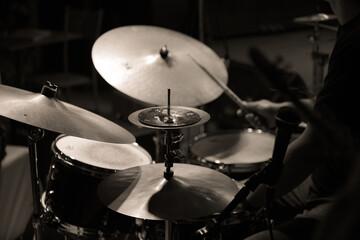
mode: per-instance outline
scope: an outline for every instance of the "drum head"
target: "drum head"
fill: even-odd
[[[205,135],[197,139],[192,145],[191,150],[195,155],[207,161],[212,163],[229,165],[250,166],[254,164],[263,163],[271,158],[275,139],[275,135],[268,133],[259,131],[255,131],[248,129],[250,130],[222,132],[210,135]]]
[[[72,165],[76,165],[79,162],[88,165],[103,169],[120,170],[141,165],[150,164],[152,160],[150,154],[136,143],[126,144],[116,144],[91,140],[70,136],[62,136],[55,140],[56,149],[65,161],[71,162]]]

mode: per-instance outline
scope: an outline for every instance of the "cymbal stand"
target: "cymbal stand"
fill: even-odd
[[[312,54],[313,66],[313,94],[316,95],[321,87],[322,87],[324,68],[327,62],[329,55],[324,53],[319,52],[319,45],[318,41],[319,37],[319,22],[315,22],[314,27],[314,34],[310,36],[309,35],[309,40],[312,42],[313,46]]]
[[[165,136],[164,134],[166,147],[165,159],[164,163],[165,163],[166,170],[164,173],[164,178],[168,180],[172,180],[170,179],[172,178],[174,173],[171,169],[175,160],[179,160],[186,157],[182,154],[182,153],[180,149],[179,150],[177,142],[178,143],[182,140],[184,135],[180,133],[176,135],[174,134],[174,130],[165,130]]]
[[[164,172],[164,178],[169,181],[171,180],[174,174],[174,173],[171,169],[175,160],[175,159],[179,158],[183,156],[181,153],[180,149],[176,148],[174,148],[174,144],[178,143],[182,140],[183,136],[183,134],[179,134],[174,136],[174,130],[165,130],[164,141],[166,145],[165,161],[164,161],[166,169]],[[172,228],[171,221],[169,220],[165,220],[165,240],[171,240]],[[168,89],[168,107],[167,105],[168,122],[172,122],[173,121],[170,113],[170,89]]]
[[[177,159],[184,157],[184,156],[181,152],[180,148],[174,148],[174,144],[180,142],[183,138],[183,134],[173,135],[175,134],[173,134],[175,130],[171,129],[169,130],[165,130],[165,139],[164,141],[166,145],[165,162],[166,171],[164,173],[164,178],[168,180],[170,180],[173,176],[173,172],[170,167],[173,167],[174,160]],[[171,95],[171,91],[172,90],[168,89],[167,108],[167,117],[164,121],[168,123],[172,123],[174,122],[170,112],[171,106],[170,101]]]
[[[30,126],[28,132],[28,142],[29,152],[30,168],[32,188],[33,202],[33,212],[32,223],[36,240],[42,240],[41,231],[41,221],[40,219],[42,214],[40,200],[40,182],[38,174],[37,161],[38,161],[37,156],[37,147],[36,143],[43,138],[44,134],[44,130],[42,129]]]
[[[37,142],[43,138],[45,134],[44,130],[40,128],[32,126],[29,126],[28,133],[28,144],[29,152],[30,170],[32,187],[33,203],[33,212],[32,223],[36,240],[42,240],[41,229],[41,222],[42,212],[40,198],[41,193],[40,192],[40,182],[38,172],[37,163],[38,159],[37,154]],[[58,87],[54,85],[47,81],[47,84],[42,87],[41,93],[48,97],[55,97]]]

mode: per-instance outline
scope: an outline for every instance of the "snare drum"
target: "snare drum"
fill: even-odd
[[[211,134],[204,134],[196,137],[191,147],[191,151],[195,156],[197,161],[202,165],[216,169],[232,177],[233,175],[251,173],[255,171],[260,170],[271,157],[272,155],[275,139],[274,134],[264,132],[260,130],[247,129],[245,130],[227,131]]]
[[[82,237],[89,239],[112,238],[118,236],[119,232],[127,231],[132,223],[131,218],[114,212],[109,209],[98,200],[97,191],[98,184],[106,177],[119,170],[141,165],[150,164],[152,161],[150,154],[144,149],[136,143],[130,144],[117,144],[107,143],[90,140],[64,135],[59,135],[52,144],[51,149],[53,154],[48,176],[48,180],[45,193],[43,197],[43,204],[45,211],[53,216],[51,222],[57,222],[57,230],[66,235]]]

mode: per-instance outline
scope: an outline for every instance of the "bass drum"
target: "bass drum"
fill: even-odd
[[[251,174],[261,169],[272,156],[275,139],[275,135],[270,133],[264,132],[260,130],[247,129],[243,130],[226,131],[210,134],[203,134],[195,138],[193,143],[190,148],[195,160],[201,165],[209,167],[220,171],[235,179],[242,179],[246,178]]]
[[[119,170],[152,163],[151,155],[144,149],[136,143],[130,144],[117,144],[107,143],[90,140],[64,135],[59,135],[52,144],[51,148],[53,155],[48,175],[47,186],[42,198],[42,202],[47,222],[59,232],[64,235],[78,239],[121,239],[122,234],[126,235],[133,224],[132,218],[116,213],[105,206],[98,200],[97,191],[97,186],[103,179]]]

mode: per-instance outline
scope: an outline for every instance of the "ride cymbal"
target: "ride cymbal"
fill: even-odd
[[[166,90],[171,88],[172,94],[172,105],[178,105],[192,107],[203,105],[214,100],[222,94],[223,90],[192,60],[195,59],[215,77],[227,85],[228,74],[224,63],[213,50],[201,42],[186,35],[175,31],[159,27],[137,25],[116,28],[105,33],[96,40],[92,49],[92,59],[95,67],[101,76],[111,85],[118,90],[127,95],[142,102],[152,105],[166,105]]]
[[[48,97],[40,93],[35,93],[20,89],[0,84],[0,115],[20,122],[40,128],[56,132],[93,140],[115,143],[132,143],[136,140],[132,134],[120,126],[100,116],[88,111],[65,102],[63,102],[54,97]]]
[[[210,115],[204,111],[196,108],[176,106],[171,106],[170,111],[170,116],[168,113],[168,106],[160,106],[158,107],[152,107],[139,110],[129,115],[128,119],[132,123],[138,126],[143,127],[155,129],[177,129],[195,126],[206,123],[210,119]]]
[[[165,169],[164,164],[152,164],[139,166],[118,171],[103,180],[98,187],[98,196],[101,202],[110,209],[122,214],[138,218],[154,220],[175,220],[196,218],[210,215],[221,211],[228,205],[238,191],[237,185],[231,178],[220,172],[204,167],[188,164],[175,163],[173,167],[174,175],[170,180],[166,180],[163,175]]]

